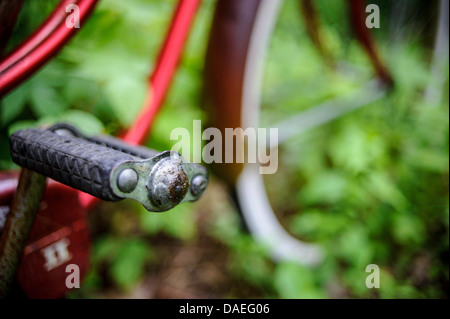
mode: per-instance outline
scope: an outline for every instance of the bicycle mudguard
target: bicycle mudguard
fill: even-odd
[[[258,6],[260,5],[260,0],[219,0],[215,10],[205,61],[203,100],[203,106],[208,114],[208,126],[218,128],[225,137],[225,128],[237,128],[242,126],[241,119],[242,97],[242,84],[244,80],[245,63],[250,37]],[[234,185],[243,168],[243,163],[227,163],[212,163],[211,166],[215,173],[224,181],[230,185]],[[225,154],[225,143],[222,143],[222,154]]]

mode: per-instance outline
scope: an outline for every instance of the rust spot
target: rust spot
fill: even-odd
[[[177,174],[176,174],[174,179],[171,182],[169,188],[169,197],[170,201],[176,204],[177,204],[182,201],[189,189],[189,181],[187,176],[185,172],[183,171],[182,171]]]

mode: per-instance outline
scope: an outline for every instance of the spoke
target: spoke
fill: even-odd
[[[440,13],[438,26],[436,34],[434,53],[432,62],[431,73],[431,79],[425,93],[425,101],[429,102],[433,105],[437,106],[442,101],[446,76],[445,77],[445,72],[442,72],[448,64],[449,54],[449,1],[441,0],[440,5]]]
[[[307,131],[341,117],[350,112],[368,105],[380,99],[385,95],[386,91],[382,86],[378,80],[370,80],[367,84],[344,96],[331,100],[325,102],[299,113],[288,119],[278,122],[270,127],[277,128],[279,138],[277,144],[270,144],[268,140],[266,144],[273,147],[293,137],[304,133]]]

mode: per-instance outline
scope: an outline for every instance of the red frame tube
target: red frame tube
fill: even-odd
[[[79,6],[80,19],[80,23],[84,22],[93,10],[98,0],[62,0],[55,10],[36,32],[29,37],[25,42],[9,55],[0,63],[0,97],[7,93],[31,75],[55,55],[70,39],[80,29],[74,28],[68,28],[65,23],[67,17],[70,13],[65,12],[66,7],[70,4],[75,4]]]
[[[133,144],[141,144],[144,140],[148,133],[155,115],[161,105],[171,81],[182,51],[194,17],[200,4],[201,0],[180,0],[173,17],[172,22],[161,50],[159,54],[155,69],[150,78],[149,85],[149,94],[140,114],[132,126],[122,138],[127,142]]]

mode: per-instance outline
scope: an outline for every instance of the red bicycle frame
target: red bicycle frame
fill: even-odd
[[[83,23],[88,17],[96,5],[97,0],[62,0],[46,21],[20,46],[16,49],[0,63],[0,96],[2,96],[22,82],[36,71],[57,53],[78,30],[77,28],[69,28],[65,25],[68,14],[66,11],[67,6],[74,4],[78,5],[80,17],[80,23]]]

